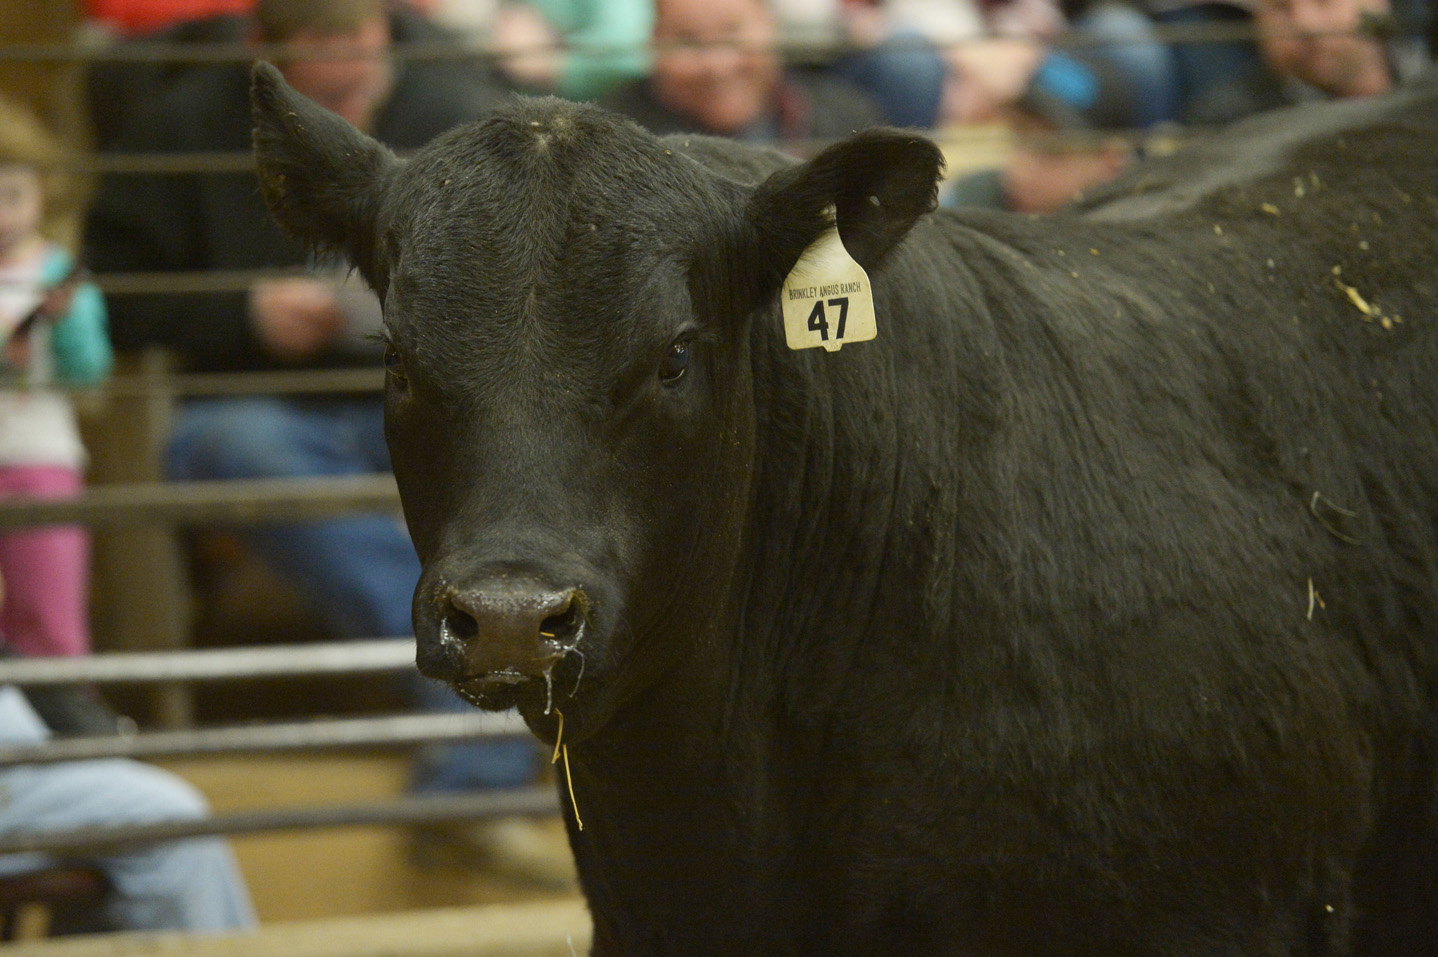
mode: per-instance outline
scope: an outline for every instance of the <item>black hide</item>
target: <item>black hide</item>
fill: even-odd
[[[295,96],[263,66],[254,86],[261,181],[280,222],[304,240],[346,249],[386,300],[388,434],[411,532],[425,568],[414,606],[421,668],[484,708],[517,706],[539,737],[567,745],[575,809],[560,782],[599,954],[1261,955],[1424,952],[1434,946],[1434,687],[1438,674],[1438,98],[1431,89],[1361,104],[1296,110],[1239,129],[1205,152],[1146,167],[1078,213],[1048,218],[929,211],[940,160],[930,143],[901,131],[864,132],[804,164],[714,140],[653,137],[614,115],[553,100],[522,101],[399,162]],[[778,319],[777,286],[832,210],[876,289],[879,338],[835,352],[788,350]]]

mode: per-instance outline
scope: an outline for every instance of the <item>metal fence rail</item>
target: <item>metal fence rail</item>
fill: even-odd
[[[244,753],[278,753],[349,748],[410,746],[433,741],[457,741],[488,737],[527,735],[529,731],[516,714],[475,713],[433,713],[266,723],[250,725],[51,739],[42,743],[0,746],[0,767],[21,764],[44,764],[114,758],[194,757]]]
[[[88,487],[79,497],[64,500],[29,497],[0,498],[0,528],[61,523],[90,525],[203,524],[298,521],[358,511],[397,511],[401,500],[392,474],[374,474],[293,479],[245,479],[115,484]]]
[[[377,360],[372,366],[351,368],[199,373],[176,372],[118,375],[100,387],[85,391],[104,397],[150,396],[158,393],[168,397],[223,397],[260,395],[380,393],[384,384],[384,373]]]
[[[226,648],[164,652],[132,652],[99,654],[81,657],[0,659],[0,684],[38,686],[89,683],[231,680],[405,671],[415,666],[415,639],[405,637],[294,645]]]
[[[117,758],[197,757],[254,753],[272,754],[359,748],[381,749],[529,734],[518,714],[476,712],[428,713],[339,718],[50,739],[41,743],[0,745],[0,767]],[[407,796],[361,804],[330,804],[211,815],[201,820],[0,835],[0,854],[29,852],[70,853],[192,837],[331,827],[398,826],[512,815],[549,815],[558,812],[557,796],[549,786],[440,796]],[[415,648],[412,638],[383,638],[352,642],[167,652],[120,653],[63,659],[0,659],[0,685],[49,686],[79,683],[218,681],[403,671],[413,667]]]
[[[342,48],[318,50],[301,44],[257,44],[224,40],[178,41],[136,39],[113,43],[0,43],[0,60],[18,63],[60,64],[131,63],[199,66],[249,63],[257,59],[277,61],[333,58],[346,52]],[[580,48],[559,41],[512,48],[466,40],[405,41],[391,46],[385,55],[397,62],[454,62],[490,65],[518,56],[559,53]],[[797,64],[826,64],[866,48],[843,39],[808,38],[786,37],[769,44],[739,44],[747,51],[771,51],[787,62]],[[1162,43],[1194,44],[1255,40],[1260,34],[1252,22],[1172,24],[1153,23],[1152,36]],[[1380,36],[1420,31],[1427,23],[1420,19],[1386,13],[1366,15],[1357,32],[1361,35]],[[1072,47],[1111,46],[1128,42],[1071,29],[1055,45]],[[996,33],[982,32],[943,41],[943,48],[956,48],[996,39]],[[689,47],[685,41],[646,40],[641,47],[656,54]],[[634,49],[630,44],[584,45],[583,53],[624,53]],[[892,45],[900,50],[906,42],[916,48],[929,48],[933,42],[918,38],[906,41],[900,38]],[[1315,30],[1317,36],[1348,35],[1352,30]],[[372,56],[370,52],[356,47],[350,54],[359,57]]]
[[[386,801],[216,814],[204,819],[136,825],[85,828],[72,830],[0,836],[0,854],[43,852],[60,854],[187,838],[315,828],[410,825],[501,816],[539,816],[559,813],[558,794],[552,787],[534,787],[441,796],[412,796]]]

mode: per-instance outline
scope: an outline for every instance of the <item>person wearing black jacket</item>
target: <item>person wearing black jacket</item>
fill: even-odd
[[[250,169],[232,167],[201,173],[110,174],[89,214],[86,233],[87,256],[95,273],[178,273],[296,268],[299,274],[259,280],[237,290],[113,296],[109,321],[119,351],[164,346],[187,370],[250,370],[378,363],[379,302],[343,264],[308,264],[301,249],[274,226]],[[456,38],[412,13],[376,0],[258,0],[252,19],[231,27],[256,42],[299,48],[306,54],[278,64],[293,87],[400,151],[415,148],[456,125],[481,117],[510,92],[473,60],[394,57],[406,44]],[[376,473],[390,470],[383,434],[381,398],[367,395],[318,398],[261,396],[187,402],[179,412],[168,451],[168,474],[177,479],[228,479]],[[401,521],[395,514],[370,514],[247,530],[246,540],[264,561],[303,590],[341,638],[410,635],[410,604],[420,567]],[[113,153],[249,153],[251,130],[247,63],[183,71],[131,117],[109,147]],[[439,748],[419,764],[414,787],[422,791],[450,791],[529,784],[540,768],[537,748],[526,740],[491,740]],[[447,689],[415,676],[416,695],[428,710],[460,710],[468,707]]]
[[[411,11],[384,13],[382,0],[266,0],[257,5],[253,22],[227,17],[228,29],[211,26],[209,35],[246,36],[255,41],[336,50],[336,59],[295,59],[281,66],[292,85],[401,152],[419,147],[443,131],[486,114],[510,92],[474,61],[438,59],[395,60],[389,52],[417,43],[430,44],[454,37]],[[94,272],[182,272],[305,267],[304,252],[275,226],[260,196],[251,170],[231,168],[199,173],[115,173],[106,176],[88,216],[85,239],[87,261]],[[186,369],[203,371],[371,364],[378,352],[343,326],[345,302],[322,302],[332,283],[317,283],[295,317],[281,317],[264,301],[285,287],[296,304],[304,298],[296,281],[280,280],[227,291],[113,296],[110,327],[116,348],[126,352],[157,344],[172,352]],[[242,160],[250,149],[249,64],[230,63],[193,67],[175,75],[133,113],[107,149],[116,154],[221,154]],[[357,48],[368,55],[358,59],[347,52]]]

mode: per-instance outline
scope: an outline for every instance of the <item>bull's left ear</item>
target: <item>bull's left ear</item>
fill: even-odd
[[[944,166],[943,154],[933,142],[910,131],[878,128],[861,132],[822,151],[810,161],[774,173],[752,193],[745,211],[752,257],[749,266],[758,272],[765,296],[777,289],[805,249],[832,224],[829,211],[832,207],[841,239],[850,255],[868,271],[878,265],[920,217],[937,207],[937,185]]]
[[[383,270],[377,259],[377,213],[385,182],[399,166],[399,160],[388,149],[338,116],[291,89],[274,66],[261,62],[252,71],[251,104],[255,126],[253,137],[261,191],[275,218],[284,229],[312,248],[343,252],[375,289],[383,288]]]

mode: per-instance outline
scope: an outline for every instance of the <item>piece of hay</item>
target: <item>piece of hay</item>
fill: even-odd
[[[558,762],[562,755],[567,789],[578,830],[582,832],[585,828],[578,811],[574,793],[567,751],[567,745],[564,745],[562,740],[564,724],[564,715],[556,708],[553,712],[558,716],[559,722],[554,753],[551,760],[552,764]]]

